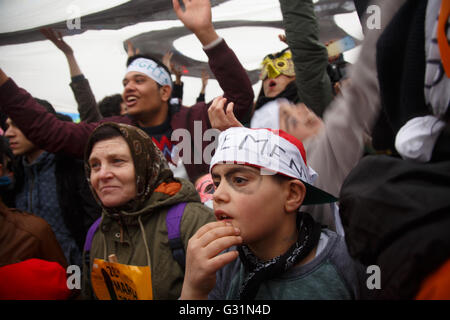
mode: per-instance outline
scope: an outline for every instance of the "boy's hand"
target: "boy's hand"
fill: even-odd
[[[211,123],[212,128],[219,129],[217,130],[223,131],[231,127],[241,127],[243,126],[235,116],[233,112],[234,103],[229,103],[224,111],[224,106],[227,100],[227,99],[220,96],[214,99],[211,105],[208,110],[208,116]]]
[[[175,13],[185,26],[195,34],[204,47],[218,38],[218,36],[215,31],[212,22],[211,7],[210,0],[183,0],[185,10],[183,11],[179,3],[179,0],[172,0]]]
[[[239,235],[239,230],[228,223],[219,221],[206,224],[199,229],[189,241],[187,250],[186,261],[186,269],[184,281],[180,299],[194,300],[195,299],[207,299],[209,292],[214,288],[216,281],[216,272],[227,264],[239,257],[237,251],[230,251],[226,253],[218,254],[232,246],[242,244],[242,239]]]

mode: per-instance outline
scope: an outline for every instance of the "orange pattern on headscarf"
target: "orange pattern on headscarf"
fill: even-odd
[[[178,182],[172,182],[168,183],[162,182],[154,191],[154,192],[158,192],[166,194],[170,196],[174,195],[180,191],[182,184]]]
[[[440,51],[441,58],[444,69],[448,78],[450,78],[450,48],[447,37],[446,32],[446,27],[450,12],[450,0],[442,0],[439,18],[438,22],[437,35],[438,43]]]

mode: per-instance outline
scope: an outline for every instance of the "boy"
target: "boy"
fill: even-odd
[[[190,240],[188,245],[186,270],[181,299],[354,299],[359,297],[357,268],[348,254],[344,239],[333,232],[322,228],[309,214],[297,211],[302,204],[317,204],[337,201],[334,197],[312,186],[315,172],[306,165],[306,156],[302,143],[284,132],[265,129],[231,128],[220,134],[217,150],[211,162],[210,168],[216,190],[213,197],[215,214],[218,221],[203,226]]]

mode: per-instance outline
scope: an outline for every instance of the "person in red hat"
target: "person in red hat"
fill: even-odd
[[[59,263],[38,259],[28,259],[21,262],[0,267],[0,277],[2,280],[0,283],[0,300],[64,300],[71,297],[72,291],[67,287],[66,271]]]

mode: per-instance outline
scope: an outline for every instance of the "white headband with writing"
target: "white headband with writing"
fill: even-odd
[[[162,67],[152,60],[144,58],[138,58],[133,60],[131,64],[127,67],[126,73],[133,71],[142,73],[146,75],[155,81],[159,84],[163,86],[168,85],[172,87],[172,82],[170,74]]]

